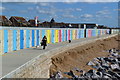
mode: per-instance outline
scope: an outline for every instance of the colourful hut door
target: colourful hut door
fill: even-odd
[[[32,48],[34,45],[34,38],[35,34],[34,36],[34,30],[32,30]]]
[[[8,30],[4,30],[4,53],[7,53],[8,51]]]
[[[53,30],[52,29],[51,36],[51,42],[54,43],[55,43],[55,42],[54,38],[55,39],[54,35],[55,37],[54,33],[55,35],[55,31]]]
[[[24,34],[23,30],[20,30],[20,49],[23,49],[24,45],[23,47],[24,41]]]
[[[36,34],[37,38],[37,42],[36,43],[38,47],[39,43],[39,30],[37,30],[37,36]]]
[[[29,48],[30,46],[30,30],[26,30],[26,47]]]
[[[13,49],[14,51],[17,50],[17,30],[13,30]]]

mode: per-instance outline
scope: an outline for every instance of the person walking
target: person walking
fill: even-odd
[[[111,27],[109,30],[109,36],[111,33]]]
[[[41,47],[42,45],[44,50],[47,45],[47,38],[48,37],[44,36],[41,43]]]

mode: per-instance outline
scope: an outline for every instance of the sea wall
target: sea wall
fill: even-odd
[[[50,74],[50,66],[52,65],[52,61],[51,58],[59,54],[61,54],[61,53],[66,51],[67,50],[74,49],[76,47],[84,45],[89,43],[94,42],[98,40],[101,40],[109,38],[116,36],[118,34],[113,34],[115,35],[108,35],[110,36],[100,38],[92,39],[85,41],[73,44],[68,44],[67,46],[63,46],[55,49],[56,50],[51,50],[45,53],[40,55],[26,63],[10,73],[4,76],[3,78],[49,78]],[[112,39],[107,39],[110,40]]]

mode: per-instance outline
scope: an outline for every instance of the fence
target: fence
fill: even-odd
[[[47,43],[54,43],[61,42],[65,41],[78,39],[83,38],[84,38],[85,34],[85,30],[83,29],[73,28],[75,29],[71,28],[73,29],[69,28],[71,29],[65,28],[57,28],[59,29],[55,28],[1,28],[0,31],[0,54],[3,54],[9,52],[18,50],[23,49],[34,47],[40,45],[40,43],[44,35],[48,36],[47,37]],[[86,32],[86,37],[90,37],[94,36],[103,35],[107,33],[109,33],[109,29],[87,29]],[[116,33],[119,31],[117,30],[112,30],[112,33]]]
[[[112,29],[112,34],[117,33],[120,31],[119,29]]]

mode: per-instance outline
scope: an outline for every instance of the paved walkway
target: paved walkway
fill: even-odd
[[[36,48],[32,48],[20,50],[12,52],[7,53],[2,56],[2,76],[4,76],[14,70],[27,62],[41,54],[45,54],[43,53],[46,52],[50,50],[54,50],[60,47],[69,45],[69,44],[73,45],[72,44],[80,43],[81,42],[82,44],[83,41],[92,40],[97,38],[99,37],[93,37],[89,38],[84,38],[76,40],[73,40],[71,43],[65,42],[50,44],[49,43],[45,51],[44,49],[43,51],[42,47]],[[99,36],[101,37],[105,37],[109,35],[102,35],[104,36]]]

